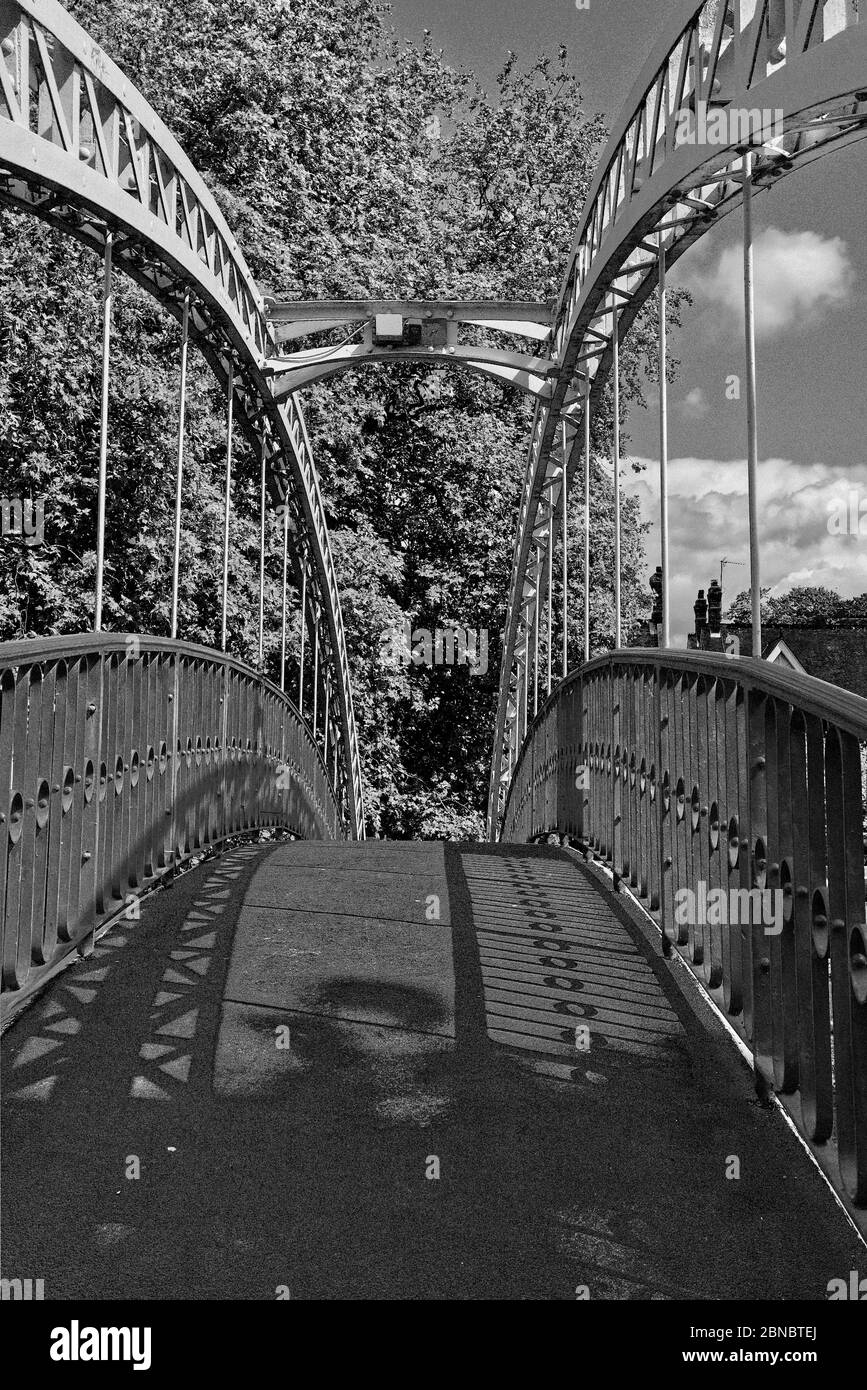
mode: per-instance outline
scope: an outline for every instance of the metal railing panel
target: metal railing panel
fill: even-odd
[[[0,644],[0,903],[4,992],[17,1003],[76,945],[80,947],[99,927],[133,908],[135,897],[190,858],[240,831],[280,826],[304,837],[334,839],[351,832],[341,815],[341,799],[310,731],[287,696],[256,673],[221,653],[155,638],[95,635]]]
[[[865,799],[861,755],[867,737],[867,701],[826,683],[758,661],[705,654],[634,650],[597,659],[560,682],[526,733],[506,799],[501,838],[519,840],[554,832],[573,834],[644,900],[660,926],[665,950],[677,946],[705,987],[714,992],[752,1049],[759,1085],[796,1098],[803,1132],[813,1144],[837,1143],[841,1187],[855,1205],[867,1205],[867,910],[865,906]],[[587,787],[575,791],[575,768],[584,759]]]

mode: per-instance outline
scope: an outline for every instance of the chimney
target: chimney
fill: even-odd
[[[723,592],[720,584],[714,579],[710,584],[708,590],[708,627],[707,640],[708,648],[712,650],[722,650],[723,646],[722,635],[722,608]]]
[[[699,589],[697,599],[694,605],[695,623],[695,646],[700,649],[704,646],[704,638],[708,625],[708,602],[706,598],[704,589]]]
[[[657,566],[655,572],[650,578],[650,587],[654,595],[653,607],[651,621],[657,627],[661,625],[663,620],[663,575],[661,566]]]

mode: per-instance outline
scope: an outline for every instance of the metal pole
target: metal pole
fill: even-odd
[[[330,685],[327,679],[324,683],[325,687],[324,733],[324,743],[323,758],[327,764],[328,744],[329,720],[330,689]]]
[[[553,626],[553,558],[554,536],[554,505],[549,491],[549,527],[547,565],[547,694],[550,695],[552,687],[552,648]]]
[[[302,554],[302,584],[299,671],[299,694],[298,698],[299,714],[303,719],[304,685],[304,668],[306,621],[306,602],[307,570],[306,555]]]
[[[525,614],[524,629],[524,674],[522,703],[523,707],[523,734],[519,744],[519,749],[527,733],[529,709],[529,623]]]
[[[541,567],[538,548],[535,553],[535,566],[536,570],[534,616],[533,674],[534,680],[533,709],[534,719],[538,712],[538,695],[539,655],[538,651],[539,641],[539,613],[540,601]]]
[[[178,619],[180,545],[185,422],[190,306],[190,294],[188,290],[184,297],[182,324],[181,357],[181,372],[175,506],[171,625],[171,640],[177,639]]]
[[[584,426],[584,614],[584,658],[586,664],[590,659],[590,525],[591,459],[591,419],[590,412],[591,390],[589,375],[586,380],[585,395]]]
[[[223,563],[222,614],[221,627],[221,649],[224,653],[227,648],[227,616],[228,594],[231,488],[234,388],[234,364],[230,362],[227,392],[227,434],[226,467],[224,506]]]
[[[319,617],[317,612],[314,632],[315,640],[314,670],[313,691],[313,718],[312,729],[315,741],[317,731],[318,705],[319,652]]]
[[[267,433],[263,427],[261,447],[260,488],[260,551],[259,574],[259,659],[258,663],[260,672],[264,670],[264,596],[266,529],[266,473],[267,451]]]
[[[613,404],[613,452],[614,486],[615,551],[614,560],[615,574],[614,578],[615,598],[615,649],[621,648],[621,521],[620,498],[620,439],[619,342],[617,312],[616,303],[612,307],[612,367],[614,399]]]
[[[660,231],[659,238],[659,350],[660,403],[660,527],[662,582],[662,639],[660,645],[664,648],[670,647],[669,525],[668,468],[668,404],[666,371],[667,365],[667,322],[666,252],[663,241],[663,235]]]
[[[98,487],[96,581],[94,629],[97,633],[102,630],[107,468],[108,420],[110,370],[110,350],[113,297],[112,290],[113,232],[107,231],[106,236],[104,258],[101,421]]]
[[[566,677],[568,669],[568,501],[567,470],[568,462],[566,422],[562,421],[563,478],[561,498],[562,504],[562,537],[563,553],[562,580],[563,584],[562,607],[562,676]]]
[[[281,691],[285,692],[286,651],[287,633],[287,592],[288,570],[288,526],[289,512],[288,501],[284,498],[283,559],[281,634],[281,672],[280,685]]]
[[[758,453],[756,391],[756,370],[752,205],[752,154],[747,154],[744,159],[743,199],[744,217],[744,267],[748,458],[748,474],[752,628],[752,653],[754,657],[762,658],[761,586],[758,529]]]

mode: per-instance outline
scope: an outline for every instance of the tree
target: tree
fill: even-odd
[[[491,95],[446,64],[427,39],[420,47],[397,38],[377,0],[295,0],[290,8],[267,0],[74,0],[72,12],[127,72],[176,135],[219,202],[262,288],[285,297],[547,298],[556,294],[579,208],[604,137],[602,121],[587,117],[564,50],[523,67],[510,56]],[[483,379],[404,366],[395,371],[376,366],[314,386],[303,397],[338,570],[363,759],[370,830],[392,836],[481,832],[517,508],[532,412],[523,397]],[[92,622],[99,395],[100,266],[92,254],[6,212],[0,216],[0,481],[5,496],[39,491],[46,499],[46,545],[4,548],[0,636],[86,630]],[[178,328],[136,285],[121,280],[117,293],[111,386],[106,627],[166,632],[177,417]],[[224,407],[204,363],[192,355],[185,468],[191,506],[183,514],[180,632],[213,645],[219,624]],[[230,649],[249,660],[256,653],[258,464],[238,439],[231,572]],[[432,630],[453,625],[489,631],[490,666],[483,676],[460,667],[382,669],[380,634],[407,619]],[[609,396],[595,424],[592,635],[595,650],[611,643],[613,542]],[[623,508],[624,616],[627,631],[648,608],[640,517],[628,502]],[[655,318],[650,308],[637,321],[622,351],[623,404],[641,401],[641,370],[654,371]],[[577,495],[570,509],[570,610],[582,611],[580,510]],[[270,615],[280,612],[280,524],[270,522],[265,601]],[[278,622],[269,623],[268,668],[277,674]],[[289,652],[298,651],[298,598],[293,594]],[[570,660],[580,660],[582,641],[573,615]]]
[[[762,591],[762,621],[770,625],[831,626],[841,621],[849,621],[867,616],[867,594],[850,600],[845,600],[835,591],[822,586],[795,586],[784,594],[771,596],[769,588]],[[750,592],[746,590],[737,595],[730,606],[725,620],[731,623],[750,623],[752,618]]]

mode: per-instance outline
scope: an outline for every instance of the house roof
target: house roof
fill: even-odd
[[[765,644],[764,656],[767,661],[779,662],[802,674],[809,674],[784,639],[780,638],[776,641]]]
[[[763,655],[766,659],[782,662],[792,669],[821,679],[867,698],[867,629],[861,624],[844,627],[769,624],[764,628]],[[735,633],[739,639],[743,656],[752,656],[752,624],[723,624],[724,631]]]

